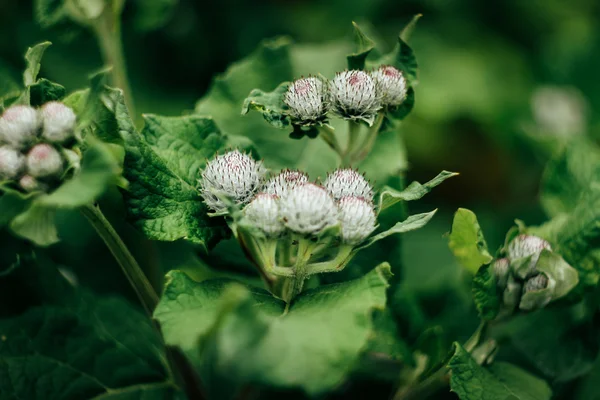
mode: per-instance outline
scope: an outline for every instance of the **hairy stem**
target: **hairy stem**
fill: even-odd
[[[344,153],[343,149],[342,149],[332,128],[326,125],[322,125],[317,128],[320,134],[319,135],[329,146],[331,148],[341,157],[343,157]]]
[[[366,158],[370,153],[375,143],[377,138],[385,116],[385,112],[380,111],[377,116],[373,124],[373,126],[369,128],[367,135],[362,143],[357,150],[355,154],[353,154],[351,158],[351,162],[360,162]]]
[[[158,303],[158,296],[142,270],[118,234],[98,207],[94,205],[88,205],[81,208],[81,212],[87,219],[107,246],[121,268],[137,295],[147,314],[151,317],[153,311]]]

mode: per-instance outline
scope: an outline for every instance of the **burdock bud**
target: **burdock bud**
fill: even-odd
[[[8,146],[0,146],[0,180],[9,179],[15,179],[23,169],[25,162],[25,157],[18,151]]]
[[[244,215],[252,224],[264,232],[268,236],[274,237],[280,235],[284,230],[284,226],[279,215],[279,209],[278,198],[277,196],[265,193],[259,193],[254,198],[244,209]]]
[[[24,175],[19,181],[19,185],[24,191],[28,192],[32,192],[38,190],[45,190],[46,186],[33,177],[29,175]]]
[[[368,237],[376,229],[376,215],[373,206],[371,202],[361,197],[348,196],[342,198],[338,203],[341,226],[341,237],[343,242],[349,244],[354,245],[358,244]]]
[[[289,193],[280,199],[280,214],[285,226],[296,233],[315,235],[319,233],[326,228],[338,224],[338,209],[333,199],[323,187],[310,183],[305,183],[289,191]]]
[[[309,125],[321,122],[325,119],[325,115],[327,111],[325,102],[326,88],[321,79],[314,77],[309,77],[296,80],[289,87],[284,97],[284,102],[289,108],[288,112],[294,123],[301,125]]]
[[[47,139],[48,141],[56,143],[63,143],[68,139],[73,137],[76,120],[76,116],[72,109],[59,102],[49,102],[44,105],[41,110],[43,118],[43,137]]]
[[[528,279],[525,283],[524,288],[524,292],[538,291],[546,288],[548,284],[548,279],[544,274],[540,274]]]
[[[392,66],[382,66],[372,72],[372,76],[375,81],[378,92],[383,106],[398,106],[406,99],[407,91],[407,82],[401,71]]]
[[[27,159],[26,161],[28,174],[36,178],[41,178],[59,175],[63,169],[63,161],[59,153],[52,145],[46,144],[38,144],[31,149],[27,155]]]
[[[298,186],[308,182],[308,175],[303,172],[295,170],[283,170],[277,175],[273,177],[268,181],[264,190],[266,193],[280,197],[284,197],[289,191]]]
[[[201,189],[201,194],[208,207],[216,212],[221,212],[226,211],[227,206],[214,192],[218,192],[230,198],[239,205],[247,202],[252,197],[259,187],[264,173],[262,162],[257,162],[249,156],[237,150],[233,150],[223,155],[219,155],[207,163],[206,169],[202,172]]]
[[[21,105],[16,105],[5,110],[0,120],[0,142],[5,142],[15,147],[21,148],[32,142],[39,132],[40,123],[40,119],[37,112],[33,107]]]
[[[502,289],[506,288],[509,272],[509,260],[506,258],[501,258],[495,260],[492,265],[492,269],[496,279],[497,286]]]
[[[364,176],[352,169],[348,168],[346,169],[340,169],[328,174],[324,186],[325,188],[333,197],[337,201],[344,197],[351,196],[364,198],[369,201],[372,201],[373,197],[373,190],[371,186]]]
[[[330,83],[329,92],[330,104],[333,111],[343,118],[350,119],[363,119],[371,125],[377,112],[381,107],[381,102],[377,94],[376,85],[374,80],[368,73],[358,70],[339,72]]]
[[[547,241],[535,236],[522,234],[513,239],[508,246],[508,257],[511,261],[532,256],[524,274],[524,276],[529,276],[535,272],[536,268],[535,268],[541,253],[545,249],[550,251],[552,250],[550,245]]]

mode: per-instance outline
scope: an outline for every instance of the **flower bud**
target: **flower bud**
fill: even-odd
[[[342,198],[338,203],[341,226],[341,237],[343,242],[349,244],[354,245],[358,244],[368,237],[376,229],[376,215],[373,206],[371,202],[361,197],[348,196]]]
[[[338,224],[338,209],[333,199],[325,189],[320,186],[310,183],[304,183],[289,191],[288,194],[280,199],[280,214],[285,225],[291,230],[298,233],[316,235],[326,228]]]
[[[347,168],[345,169],[339,169],[327,175],[327,178],[324,184],[325,189],[329,192],[336,201],[339,201],[342,197],[351,196],[364,198],[369,201],[372,201],[373,197],[373,189],[365,177],[353,169]]]
[[[381,107],[381,103],[377,93],[375,82],[369,74],[363,71],[357,70],[339,72],[330,83],[329,92],[330,103],[333,111],[343,118],[350,119],[361,119],[365,120],[371,124],[377,112]]]
[[[509,268],[510,264],[508,258],[501,258],[495,260],[492,265],[492,270],[496,278],[496,282],[498,287],[502,289],[506,288],[509,272]]]
[[[548,286],[548,279],[544,274],[540,274],[528,279],[525,283],[524,288],[524,292],[538,291],[544,289]]]
[[[59,153],[52,145],[46,144],[38,144],[31,149],[27,155],[27,162],[26,160],[28,174],[36,178],[41,178],[59,175],[63,169],[63,161]]]
[[[550,284],[549,280],[544,274],[539,274],[527,280],[524,285],[523,289],[523,293],[518,307],[522,310],[529,311],[543,308],[552,301],[554,284]],[[543,290],[548,289],[550,290]]]
[[[49,141],[55,143],[64,143],[68,138],[73,138],[76,120],[76,116],[72,109],[59,102],[49,102],[44,105],[41,110],[43,118],[43,137]]]
[[[19,181],[19,186],[26,192],[31,192],[39,190],[45,190],[47,186],[43,184],[33,177],[29,175],[24,175]]]
[[[23,169],[25,162],[25,157],[18,151],[8,146],[0,146],[0,180],[11,179],[15,179]]]
[[[372,76],[375,82],[383,106],[398,106],[406,99],[407,91],[407,82],[401,71],[392,66],[382,66],[372,72]]]
[[[546,241],[536,236],[522,234],[513,239],[509,244],[507,249],[508,257],[511,261],[532,256],[524,276],[528,276],[535,273],[535,268],[540,256],[541,251],[545,249],[552,251],[550,244]]]
[[[40,125],[40,121],[38,113],[33,107],[21,105],[12,106],[5,110],[0,120],[0,142],[5,142],[17,148],[22,148],[33,141],[39,131]]]
[[[219,155],[207,163],[206,169],[202,172],[201,189],[201,194],[208,207],[216,212],[221,212],[226,211],[227,207],[225,203],[216,196],[214,192],[220,192],[229,197],[238,204],[246,203],[254,194],[259,187],[264,173],[262,162],[257,162],[249,156],[237,150],[233,150],[223,155]]]
[[[303,172],[295,170],[283,170],[278,175],[273,177],[268,181],[264,190],[266,193],[280,197],[284,197],[290,190],[300,185],[308,182],[308,175]]]
[[[309,125],[324,121],[327,112],[325,98],[326,92],[326,88],[321,79],[314,77],[309,77],[296,80],[289,87],[284,97],[284,102],[289,108],[288,112],[294,123],[301,125]]]
[[[284,226],[279,215],[279,210],[278,197],[274,195],[265,193],[259,193],[254,198],[244,209],[244,215],[252,224],[264,232],[268,236],[277,236],[284,231]]]

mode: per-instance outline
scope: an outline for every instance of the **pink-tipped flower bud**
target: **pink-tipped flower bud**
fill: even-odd
[[[552,251],[550,244],[545,240],[535,236],[522,234],[513,239],[509,244],[507,249],[508,257],[511,261],[531,256],[526,275],[530,275],[536,272],[536,265],[539,259],[541,253],[544,249]]]
[[[381,107],[381,102],[378,96],[374,79],[368,73],[358,70],[339,72],[330,83],[329,88],[329,100],[332,110],[342,118],[363,120],[367,122],[371,125],[376,114]]]
[[[216,212],[221,212],[226,211],[227,206],[214,192],[218,192],[230,198],[238,204],[243,204],[250,200],[261,184],[264,173],[262,162],[256,161],[249,156],[237,150],[234,150],[222,155],[219,155],[207,163],[206,169],[202,172],[201,187],[201,193],[207,206],[212,210]]]
[[[285,229],[279,215],[279,209],[278,198],[277,196],[265,193],[258,193],[253,199],[244,209],[244,215],[253,225],[263,231],[266,236],[275,237],[281,234]]]
[[[39,133],[40,123],[40,119],[38,113],[33,107],[22,105],[12,106],[5,110],[0,120],[0,142],[4,142],[14,147],[21,148],[25,147],[32,142]]]
[[[288,113],[291,117],[293,122],[300,125],[309,125],[318,123],[323,121],[327,112],[326,103],[326,85],[324,85],[322,80],[316,77],[309,77],[296,80],[289,87],[284,97],[284,102],[289,108]]]
[[[31,149],[27,155],[27,162],[26,160],[28,174],[36,178],[41,178],[57,176],[63,171],[63,161],[60,154],[51,144],[37,144]]]
[[[398,106],[406,99],[407,91],[407,82],[401,71],[392,66],[382,66],[372,72],[372,76],[375,81],[378,92],[383,106]]]
[[[376,215],[373,206],[371,202],[361,197],[348,196],[342,198],[338,203],[341,226],[341,237],[343,242],[352,245],[358,244],[366,239],[376,228]]]
[[[280,197],[284,197],[292,189],[300,185],[308,182],[308,177],[306,173],[295,170],[283,170],[277,175],[271,178],[267,183],[264,189],[265,192]]]
[[[328,174],[324,184],[325,189],[329,192],[336,201],[338,201],[342,198],[347,196],[362,197],[371,202],[373,198],[373,189],[363,175],[352,169],[347,168],[345,169],[340,169]]]
[[[300,234],[317,235],[326,228],[336,225],[338,222],[338,209],[333,199],[325,189],[320,186],[310,183],[305,183],[289,191],[288,194],[280,199],[280,215],[286,227],[292,231]]]
[[[43,137],[49,141],[55,143],[62,143],[74,136],[74,132],[76,121],[76,116],[73,110],[62,103],[58,102],[51,102],[44,104],[41,110],[43,121]]]
[[[25,165],[25,158],[19,151],[12,148],[8,146],[0,146],[0,180],[11,180],[17,178],[23,169]]]
[[[41,183],[35,178],[29,175],[24,175],[19,181],[19,186],[26,192],[32,192],[40,190],[46,190],[46,185]]]

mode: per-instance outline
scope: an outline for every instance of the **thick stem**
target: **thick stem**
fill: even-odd
[[[349,165],[351,162],[354,149],[359,138],[361,125],[357,121],[349,120],[348,123],[348,141],[346,150],[344,154],[343,161],[343,165]]]
[[[145,310],[150,317],[158,302],[158,296],[142,270],[118,234],[97,206],[92,205],[88,205],[81,208],[81,212],[88,220],[107,246],[114,257],[120,266],[137,295]]]
[[[339,158],[343,157],[344,153],[343,149],[342,149],[332,128],[326,125],[322,125],[317,128],[320,132],[319,136],[341,157]]]
[[[293,276],[286,279],[290,280],[289,284],[285,285],[285,289],[282,294],[282,297],[289,305],[294,297],[301,293],[303,286],[308,274],[307,264],[311,256],[311,253],[314,247],[314,244],[305,238],[298,238],[298,252],[296,257],[296,261],[293,267]]]
[[[383,111],[380,111],[377,116],[373,124],[369,129],[366,137],[362,144],[358,148],[356,153],[351,157],[351,162],[360,162],[366,158],[370,153],[375,143],[379,133],[381,127],[384,120],[385,114]]]

